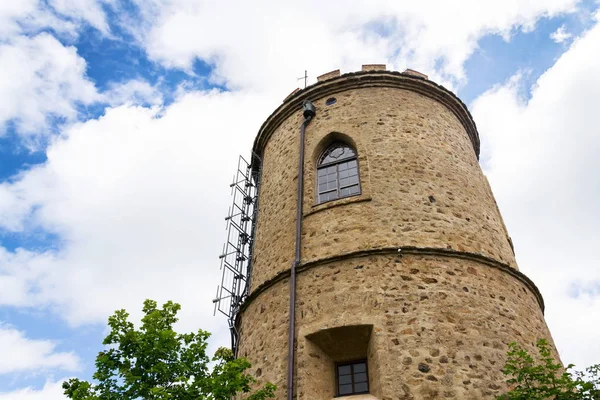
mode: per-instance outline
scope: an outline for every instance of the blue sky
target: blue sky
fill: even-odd
[[[219,279],[218,256],[225,233],[221,216],[227,212],[228,186],[239,153],[247,154],[259,125],[298,83],[297,78],[308,68],[309,80],[336,67],[350,73],[369,63],[384,63],[392,70],[416,69],[456,92],[471,109],[482,137],[482,165],[489,178],[514,241],[520,268],[538,284],[547,302],[547,319],[564,361],[585,365],[600,360],[600,348],[594,339],[600,318],[590,316],[599,303],[597,257],[591,250],[600,243],[600,207],[592,200],[598,193],[595,150],[600,150],[591,104],[600,93],[599,50],[598,4],[593,1],[557,0],[534,1],[514,7],[499,1],[469,2],[460,12],[441,1],[434,5],[397,2],[355,2],[351,8],[315,3],[313,8],[291,3],[260,1],[253,6],[240,2],[229,8],[200,1],[157,1],[140,7],[136,0],[74,0],[70,2],[28,0],[0,11],[0,349],[9,355],[0,362],[0,399],[61,399],[60,381],[71,375],[89,379],[110,312],[125,307],[138,317],[144,298],[182,302],[181,329],[205,328],[214,332],[212,347],[229,342],[224,318],[212,316],[211,300]]]

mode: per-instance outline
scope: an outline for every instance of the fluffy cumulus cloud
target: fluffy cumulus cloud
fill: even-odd
[[[537,82],[530,94],[530,98],[523,97],[518,74],[506,84],[488,91],[474,103],[473,110],[483,141],[482,160],[515,243],[517,256],[522,270],[538,284],[545,298],[547,306],[546,318],[563,355],[568,355],[567,361],[582,366],[598,362],[599,347],[597,333],[600,328],[600,307],[598,257],[596,249],[600,246],[600,233],[597,228],[600,217],[600,182],[598,178],[600,142],[596,121],[596,100],[600,95],[600,59],[596,50],[600,41],[600,26],[596,26],[574,42],[572,46]]]
[[[52,380],[46,382],[40,390],[30,387],[19,389],[9,392],[0,392],[0,400],[65,400],[66,398],[63,394],[62,381],[50,381]]]
[[[61,33],[68,33],[73,34],[75,31],[75,23],[65,21],[62,23],[60,19],[41,4],[39,0],[23,0],[21,1],[5,1],[0,3],[0,37],[2,40],[29,31],[33,31],[45,28],[50,28]]]
[[[42,33],[32,36],[16,36],[3,43],[0,40],[0,90],[3,94],[0,98],[0,136],[7,133],[10,128],[23,137],[28,146],[35,147],[40,140],[44,140],[59,130],[61,125],[78,121],[81,116],[81,110],[90,105],[99,104],[114,105],[125,104],[145,104],[156,105],[162,103],[162,94],[154,87],[144,80],[140,79],[109,83],[105,92],[99,92],[95,84],[86,75],[87,63],[78,53],[74,46],[62,44],[55,36],[48,33]]]
[[[487,34],[499,34],[508,39],[516,30],[531,30],[540,18],[575,11],[576,0],[552,0],[539,2],[463,0],[458,7],[454,2],[379,0],[352,2],[351,6],[341,1],[325,2],[311,0],[295,3],[262,0],[255,2],[240,2],[234,7],[224,7],[218,2],[175,0],[162,1],[156,0],[150,8],[140,1],[139,6],[144,8],[147,23],[137,27],[137,36],[152,58],[168,66],[190,69],[196,57],[214,65],[213,80],[226,82],[230,87],[259,89],[267,85],[282,84],[288,87],[305,68],[316,74],[337,68],[356,70],[362,62],[389,62],[396,70],[409,65],[451,85],[461,82],[465,79],[463,64],[476,48],[478,39]],[[450,17],[458,12],[461,16],[461,23]]]
[[[27,0],[22,2],[7,2],[0,7],[0,90],[7,94],[0,99],[0,134],[12,123],[18,133],[31,137],[48,136],[51,120],[72,121],[77,119],[79,107],[107,100],[107,104],[143,100],[149,95],[156,104],[160,97],[133,81],[102,96],[86,76],[86,63],[73,47],[63,44],[50,34],[32,35],[43,29],[74,36],[84,24],[94,27],[103,35],[111,36],[103,6],[118,11],[123,27],[135,35],[150,57],[168,67],[182,68],[192,74],[195,60],[200,59],[214,67],[210,81],[231,87],[259,90],[277,87],[284,91],[296,84],[295,77],[305,69],[311,70],[311,75],[340,67],[354,71],[363,62],[389,62],[395,70],[410,66],[424,71],[443,83],[452,86],[464,81],[463,63],[476,48],[478,39],[486,34],[494,33],[509,37],[514,30],[531,28],[540,18],[574,11],[576,0],[558,0],[525,3],[481,2],[464,3],[464,18],[470,23],[456,24],[447,17],[456,7],[442,2],[434,7],[427,2],[399,2],[382,0],[356,3],[351,7],[342,7],[338,4],[311,2],[298,4],[264,1],[257,3],[240,2],[234,9],[212,2],[179,0],[139,2],[137,8],[125,7],[116,0],[54,0],[46,2]],[[132,25],[134,17],[142,19]],[[140,15],[131,16],[131,9]]]
[[[112,0],[24,0],[1,2],[0,7],[0,94],[0,137],[11,131],[24,137],[29,147],[34,147],[56,131],[58,125],[79,120],[81,109],[93,104],[106,104],[115,105],[124,103],[143,104],[156,104],[162,102],[162,96],[145,81],[138,79],[109,84],[106,92],[100,94],[94,82],[89,79],[86,72],[88,66],[86,60],[79,55],[76,47],[71,44],[85,26],[92,26],[102,37],[112,37],[103,7],[117,7],[117,2]]]
[[[562,43],[566,41],[572,37],[572,34],[568,33],[565,26],[561,25],[557,30],[550,35],[550,38],[557,43]]]
[[[134,79],[121,83],[112,83],[107,91],[102,94],[105,102],[111,105],[129,104],[152,105],[160,105],[163,101],[163,96],[159,90],[143,80]]]
[[[30,205],[29,223],[59,234],[66,245],[60,250],[40,254],[22,250],[15,252],[0,251],[0,286],[8,289],[0,292],[0,304],[15,306],[60,306],[66,319],[73,325],[103,321],[114,309],[140,310],[144,298],[151,297],[161,301],[171,299],[185,303],[189,318],[184,318],[187,327],[197,328],[200,321],[213,331],[221,328],[222,319],[213,319],[210,305],[218,280],[218,256],[225,233],[223,220],[229,201],[227,184],[231,178],[238,154],[247,152],[251,145],[253,132],[257,129],[269,106],[262,97],[210,91],[185,95],[165,110],[130,106],[112,108],[101,118],[72,126],[47,149],[48,161],[5,188],[8,196],[19,196],[22,203]],[[234,109],[237,118],[230,118]],[[7,214],[8,221],[16,219]]]
[[[47,340],[36,340],[25,337],[24,333],[12,327],[0,324],[0,355],[0,375],[15,372],[47,370],[49,369],[74,371],[79,368],[79,360],[77,356],[70,352],[60,352],[56,351],[56,344]]]
[[[0,98],[0,133],[6,129],[6,125],[10,120],[15,124],[19,132],[30,135],[44,134],[48,126],[49,118],[58,117],[73,121],[77,115],[77,104],[90,104],[99,98],[94,84],[85,78],[86,63],[77,53],[75,47],[65,46],[50,34],[43,33],[33,37],[19,36],[6,43],[0,45],[0,90],[3,94]]]
[[[33,33],[49,29],[58,34],[73,37],[78,35],[80,28],[86,24],[94,27],[104,34],[109,34],[109,29],[103,7],[116,4],[115,0],[20,0],[18,1],[4,1],[0,3],[0,40],[19,35]]]
[[[104,34],[108,34],[110,30],[103,7],[106,3],[107,6],[116,2],[112,0],[48,0],[47,5],[56,13],[71,20],[78,21],[84,21]]]

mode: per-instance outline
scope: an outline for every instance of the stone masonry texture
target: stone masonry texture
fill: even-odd
[[[256,139],[254,151],[262,157],[259,204],[250,295],[239,315],[240,355],[248,358],[258,382],[270,381],[278,386],[277,399],[285,399],[288,341],[289,270],[294,259],[299,133],[302,117],[301,100],[308,99],[314,103],[317,115],[306,129],[301,263],[297,274],[295,398],[305,400],[331,399],[335,397],[335,363],[358,357],[357,350],[368,363],[370,394],[352,399],[492,399],[506,389],[505,378],[501,371],[509,342],[516,341],[531,351],[537,339],[544,338],[553,343],[543,317],[543,302],[534,284],[518,271],[510,240],[490,187],[478,164],[478,140],[474,124],[464,105],[448,91],[424,79],[385,71],[366,71],[325,80],[290,96],[266,121]],[[358,153],[361,195],[319,204],[316,200],[316,162],[321,153],[336,139],[352,145]],[[347,350],[329,348],[323,343],[346,343],[344,338],[333,336],[333,332],[361,332],[362,344],[346,344]],[[332,97],[337,101],[328,107],[325,102]]]

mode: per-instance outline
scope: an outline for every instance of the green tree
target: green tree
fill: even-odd
[[[63,383],[64,394],[69,398],[76,400],[132,400],[136,399],[153,400],[226,400],[239,393],[247,393],[247,400],[262,400],[274,397],[275,386],[269,383],[259,390],[251,392],[251,386],[256,382],[251,376],[245,373],[251,364],[244,358],[235,359],[232,352],[225,348],[218,349],[212,359],[206,355],[208,332],[200,330],[196,333],[178,334],[173,329],[173,324],[178,320],[176,316],[181,307],[177,303],[167,302],[162,308],[157,308],[157,302],[150,300],[145,300],[143,309],[144,315],[140,329],[135,329],[134,324],[128,320],[129,314],[124,310],[117,311],[108,320],[110,332],[103,342],[107,348],[99,353],[96,359],[96,371],[93,376],[96,383],[73,379]],[[209,365],[211,360],[214,364],[211,369]]]
[[[499,400],[600,400],[600,364],[587,368],[585,372],[573,371],[573,365],[569,365],[565,368],[553,359],[550,347],[546,340],[540,338],[536,345],[538,352],[537,360],[516,343],[509,344],[508,358],[502,373],[511,377],[506,381],[512,389],[507,393],[496,398]]]

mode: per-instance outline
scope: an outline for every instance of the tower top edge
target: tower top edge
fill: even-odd
[[[338,69],[320,76],[317,82],[303,89],[296,89],[285,98],[283,102],[265,121],[260,128],[253,144],[253,155],[262,157],[263,150],[270,137],[280,124],[296,112],[301,111],[303,100],[315,100],[344,91],[370,87],[381,87],[402,89],[416,92],[441,103],[453,112],[466,130],[477,158],[479,158],[480,148],[480,142],[477,128],[472,116],[467,107],[458,96],[448,89],[428,79],[427,75],[410,69],[403,72],[385,70],[385,65],[371,64],[363,66],[362,71],[340,74]]]

